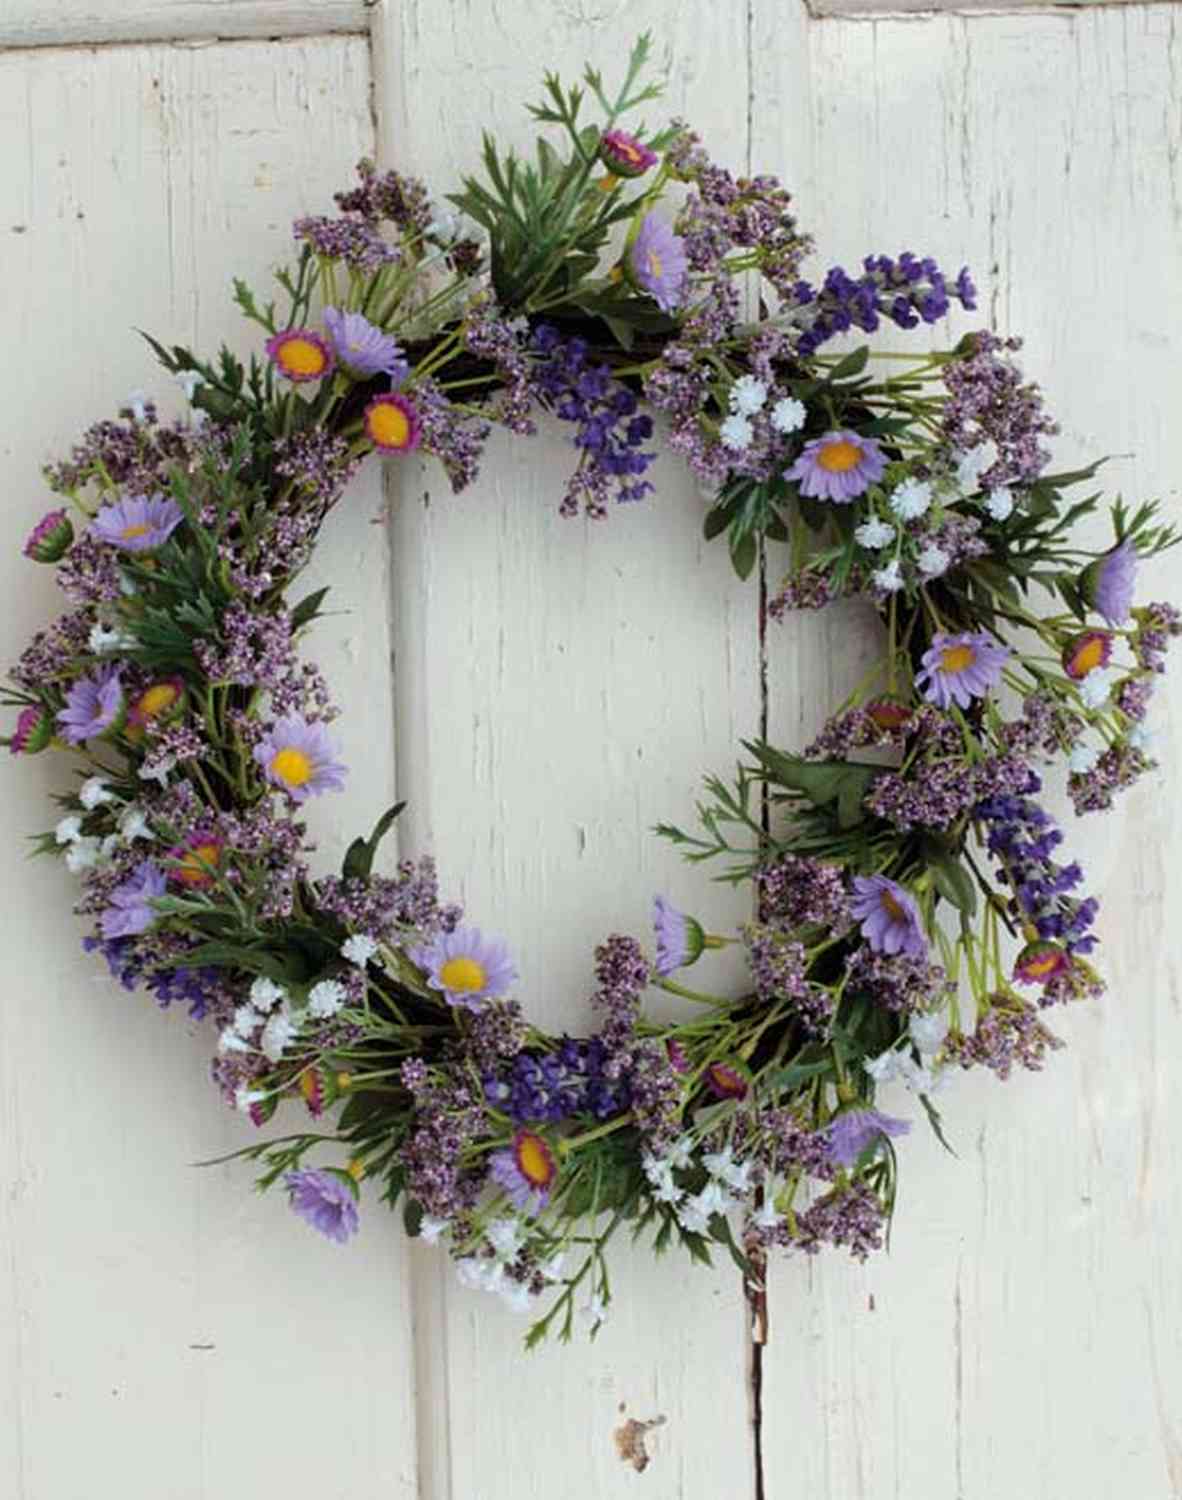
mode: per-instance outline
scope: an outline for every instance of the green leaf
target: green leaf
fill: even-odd
[[[237,968],[281,982],[289,983],[304,977],[302,966],[294,965],[290,959],[282,958],[263,949],[254,949],[227,941],[208,941],[187,952],[185,956],[186,963],[193,966],[227,967]]]
[[[710,1254],[707,1241],[704,1236],[683,1229],[679,1229],[681,1241],[693,1260],[712,1268],[713,1264]]]
[[[942,1118],[927,1095],[921,1094],[920,1101],[924,1108],[933,1132],[944,1149],[956,1158],[957,1154],[944,1135],[942,1127]]]
[[[424,1214],[423,1208],[416,1200],[408,1198],[404,1204],[403,1213],[403,1224],[408,1237],[417,1238],[421,1231],[421,1225]]]
[[[736,573],[740,579],[746,580],[753,570],[758,556],[758,541],[754,534],[747,532],[737,537],[732,533],[730,548],[732,564]]]
[[[726,1246],[733,1262],[746,1280],[753,1276],[753,1268],[748,1258],[744,1255],[735,1241],[729,1222],[722,1214],[716,1214],[711,1217],[709,1227],[710,1235],[713,1240]]]
[[[712,507],[706,514],[703,525],[703,535],[705,540],[711,540],[722,532],[727,529],[734,515],[737,501],[731,500],[725,503]]]
[[[400,813],[408,804],[404,801],[396,804],[385,812],[378,821],[368,839],[355,838],[347,850],[343,861],[342,872],[344,878],[366,879],[370,876],[378,847]]]
[[[859,375],[866,367],[869,357],[869,346],[861,346],[844,357],[829,373],[828,379],[830,383],[850,378]]]
[[[291,613],[291,624],[293,631],[297,631],[310,623],[320,613],[320,607],[329,591],[328,585],[303,598],[293,609]]]
[[[925,839],[921,847],[924,860],[931,872],[934,885],[941,896],[967,916],[971,917],[977,909],[977,890],[972,878],[960,862],[946,846],[933,839]]]

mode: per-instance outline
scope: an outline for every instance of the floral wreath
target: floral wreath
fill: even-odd
[[[1050,1006],[1102,993],[1090,956],[1097,905],[1038,798],[1045,763],[1064,764],[1076,813],[1100,811],[1151,766],[1146,707],[1181,615],[1167,603],[1132,607],[1137,560],[1175,543],[1152,506],[1112,505],[1113,545],[1096,554],[1070,539],[1100,498],[1064,499],[1098,468],[1047,474],[1053,422],[1012,358],[1020,340],[978,330],[951,350],[914,357],[818,352],[844,331],[918,327],[975,304],[973,281],[906,252],[804,280],[810,246],[776,177],[739,178],[713,163],[688,126],[624,131],[618,121],[661,91],[640,81],[650,42],[640,38],[616,95],[590,67],[580,89],[548,76],[533,118],[551,128],[527,160],[484,140],[483,167],[438,213],[419,181],[363,163],[336,216],[297,219],[298,264],[278,272],[279,307],[235,282],[236,304],[267,336],[247,368],[225,347],[214,362],[149,342],[192,406],[188,419],[164,425],[146,397],[93,427],[45,479],[69,503],[38,522],[23,550],[55,571],[71,609],[35,637],[11,672],[12,754],[66,747],[85,767],[39,847],[81,877],[80,911],[113,976],[215,1027],[213,1081],[258,1126],[288,1100],[307,1107],[314,1124],[243,1149],[313,1227],[342,1243],[356,1230],[363,1182],[403,1212],[409,1234],[448,1246],[461,1280],[533,1315],[527,1342],[602,1320],[611,1296],[605,1247],[620,1228],[705,1262],[721,1244],[760,1296],[765,1252],[840,1246],[859,1259],[881,1246],[896,1192],[895,1141],[911,1123],[875,1109],[876,1088],[901,1080],[943,1140],[935,1098],[959,1068],[1038,1069],[1059,1042],[1043,1019]],[[441,900],[429,858],[375,874],[377,848],[399,808],[350,845],[339,874],[312,874],[302,806],[342,785],[329,684],[295,653],[327,591],[289,602],[324,521],[367,454],[435,456],[458,492],[473,480],[492,423],[525,436],[542,413],[569,426],[578,457],[559,509],[596,518],[649,496],[655,422],[706,489],[705,537],[725,537],[737,572],[748,577],[768,540],[789,544],[792,565],[770,615],[860,594],[878,605],[887,645],[863,683],[800,754],[751,741],[733,784],[710,776],[698,831],[657,830],[752,889],[752,921],[723,938],[657,897],[650,943],[613,934],[595,952],[597,1031],[586,1037],[544,1035],[520,1013],[512,954]],[[743,946],[751,975],[746,993],[721,997],[674,977],[724,942]],[[656,1021],[640,1004],[651,986],[693,1002],[690,1019]],[[740,287],[757,277],[759,316],[744,320]],[[582,122],[588,94],[602,119]]]

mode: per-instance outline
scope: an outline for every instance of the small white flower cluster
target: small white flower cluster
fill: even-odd
[[[664,1157],[646,1155],[643,1167],[654,1201],[672,1206],[681,1229],[691,1233],[707,1233],[710,1220],[716,1213],[724,1216],[750,1199],[759,1184],[754,1177],[754,1165],[749,1161],[738,1161],[730,1144],[717,1151],[704,1154],[700,1159],[709,1176],[708,1184],[692,1196],[678,1185],[673,1173],[694,1164],[691,1138],[682,1136]],[[752,1220],[766,1230],[782,1220],[774,1208],[774,1195],[765,1183],[765,1202]]]
[[[750,447],[754,434],[751,418],[764,409],[769,397],[768,385],[753,375],[747,374],[738,378],[731,387],[728,397],[730,413],[720,424],[719,435],[724,446],[734,451],[743,451]],[[782,397],[771,406],[769,418],[773,430],[782,435],[792,434],[803,426],[807,413],[803,403],[790,397]]]
[[[379,948],[377,941],[368,934],[361,933],[350,936],[342,945],[340,951],[346,960],[362,970],[377,955]]]
[[[1119,674],[1114,667],[1095,667],[1084,676],[1077,686],[1083,704],[1090,709],[1099,709],[1109,700],[1113,683]]]
[[[483,1236],[493,1254],[465,1256],[456,1262],[457,1279],[467,1288],[496,1294],[513,1312],[526,1313],[534,1308],[540,1298],[530,1290],[529,1282],[514,1278],[511,1271],[529,1240],[529,1228],[516,1218],[499,1218],[487,1222]],[[450,1220],[424,1215],[420,1225],[420,1236],[426,1243],[435,1244],[450,1228]],[[562,1279],[566,1258],[564,1252],[558,1252],[538,1264],[537,1269],[545,1281],[556,1282]]]
[[[908,1025],[909,1038],[919,1056],[917,1062],[908,1049],[889,1050],[872,1059],[867,1059],[863,1065],[866,1072],[879,1085],[898,1079],[912,1093],[926,1095],[938,1092],[946,1080],[943,1070],[935,1065],[935,1058],[948,1032],[949,1022],[945,1012],[911,1014]]]
[[[98,655],[112,653],[131,648],[137,644],[136,637],[115,628],[109,628],[97,622],[91,629],[88,639],[89,650]]]
[[[247,1002],[237,1009],[230,1023],[219,1035],[218,1053],[245,1052],[257,1046],[273,1065],[278,1063],[286,1050],[299,1034],[299,1023],[290,1008],[287,989],[261,975],[253,981]]]
[[[79,814],[68,814],[55,825],[54,837],[57,844],[65,847],[65,863],[71,873],[78,875],[105,862],[121,842],[130,845],[140,838],[151,840],[154,836],[141,809],[132,803],[125,805],[119,816],[117,832],[107,835],[102,839],[82,833],[83,816]],[[92,777],[84,782],[77,795],[87,813],[107,804],[117,803],[118,799],[101,777]]]

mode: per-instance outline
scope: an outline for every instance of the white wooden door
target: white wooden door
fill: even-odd
[[[1182,1494],[1177,1175],[1182,1119],[1169,1071],[1182,1019],[1177,1001],[1176,690],[1157,777],[1102,826],[1071,829],[1100,896],[1110,997],[1067,1018],[1069,1046],[1042,1078],[960,1082],[948,1112],[958,1158],[911,1138],[891,1254],[865,1266],[795,1261],[773,1269],[769,1340],[756,1369],[737,1277],[619,1253],[612,1313],[596,1342],[521,1354],[521,1325],[496,1302],[457,1287],[446,1263],[371,1206],[361,1240],[340,1253],[250,1189],[245,1168],[187,1169],[245,1139],[204,1079],[205,1040],[104,981],[77,949],[66,874],[24,861],[19,835],[39,824],[60,766],[4,768],[5,987],[0,1012],[0,1495],[18,1500],[191,1500],[299,1486],[324,1496],[489,1500],[624,1496],[956,1500],[1157,1500]],[[474,165],[483,124],[524,145],[541,70],[612,64],[647,26],[671,62],[668,110],[691,118],[719,160],[784,176],[827,264],[906,247],[975,269],[987,320],[1027,337],[1026,362],[1060,417],[1064,460],[1114,451],[1110,484],[1177,497],[1176,352],[1182,309],[1179,59],[1170,6],[896,19],[812,18],[793,0],[519,0],[482,7],[455,0],[56,0],[8,0],[0,19],[0,270],[10,295],[0,417],[13,537],[43,509],[37,466],[135,387],[174,403],[130,329],[201,344],[244,340],[226,296],[232,273],[261,283],[297,212],[317,211],[372,147],[442,191]],[[493,442],[479,486],[457,498],[428,468],[372,469],[334,519],[318,570],[348,614],[322,626],[315,648],[340,685],[352,789],[319,823],[326,859],[398,789],[402,853],[430,851],[477,922],[511,939],[527,1010],[552,1027],[587,1028],[592,946],[611,930],[641,932],[656,889],[723,924],[743,915],[733,893],[692,872],[647,830],[689,811],[703,770],[725,770],[763,719],[786,746],[800,745],[856,673],[869,628],[856,610],[792,619],[761,643],[757,586],[737,584],[720,549],[700,542],[702,500],[671,459],[661,462],[657,495],[597,525],[556,514],[569,451],[554,433]],[[55,607],[49,589],[9,547],[0,614],[10,653]],[[622,1453],[632,1422],[656,1421],[643,1478]],[[1167,557],[1150,580],[1163,595],[1178,567]],[[762,1382],[758,1462],[752,1373]]]

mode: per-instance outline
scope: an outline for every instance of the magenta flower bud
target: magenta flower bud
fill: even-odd
[[[21,710],[13,734],[7,741],[12,754],[35,754],[45,749],[52,739],[54,727],[51,713],[43,705],[30,705]]]
[[[38,522],[28,537],[23,548],[24,555],[37,562],[50,564],[58,562],[64,555],[74,540],[74,530],[65,510],[60,508],[47,514]]]
[[[614,176],[621,178],[636,178],[647,172],[658,160],[656,153],[629,133],[618,130],[609,130],[600,138],[599,153],[601,161]]]

